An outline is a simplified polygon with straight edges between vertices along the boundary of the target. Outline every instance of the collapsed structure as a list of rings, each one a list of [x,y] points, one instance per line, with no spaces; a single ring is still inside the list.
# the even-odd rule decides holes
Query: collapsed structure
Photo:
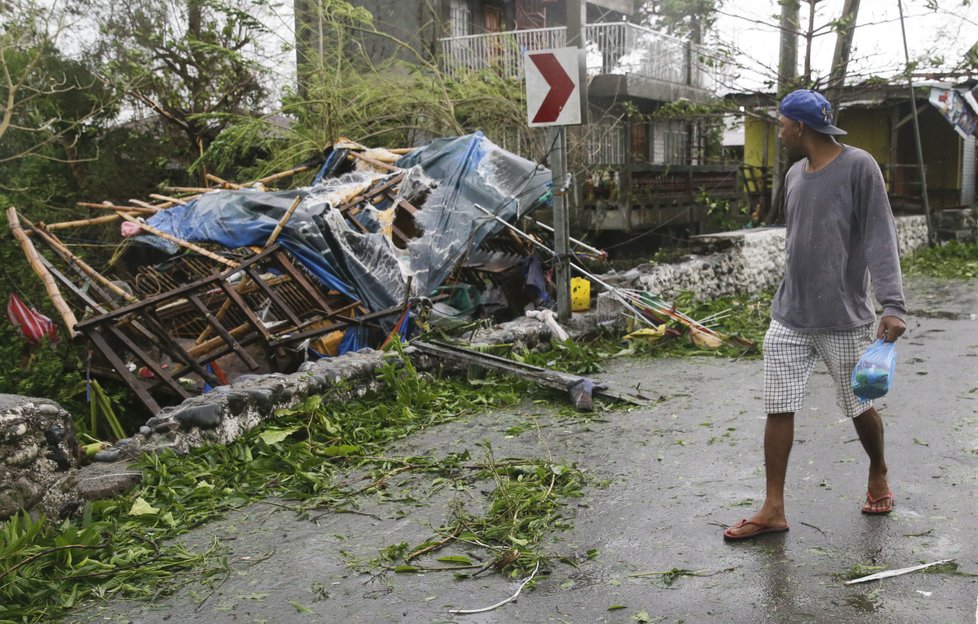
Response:
[[[265,185],[307,169],[301,167],[243,186],[209,176],[219,188],[168,187],[173,196],[154,195],[155,204],[130,199],[133,205],[83,204],[113,211],[112,215],[58,224],[34,224],[10,208],[8,222],[72,335],[84,334],[98,354],[90,370],[125,382],[150,413],[247,373],[287,372],[306,359],[377,346],[434,315],[451,316],[478,307],[487,288],[495,291],[494,305],[521,314],[524,303],[535,296],[547,297],[541,265],[524,242],[517,239],[500,223],[528,215],[550,198],[550,170],[499,148],[480,133],[437,141],[417,150],[370,150],[346,141],[331,147],[311,186],[281,191],[267,190]],[[58,230],[117,220],[128,243],[111,264],[111,273],[100,273],[71,252],[56,234]],[[56,265],[37,252],[35,243],[49,248],[60,262]],[[536,289],[526,292],[527,272]]]
[[[311,186],[269,191],[265,185],[309,169],[304,165],[243,186],[209,175],[218,188],[166,187],[172,195],[151,194],[158,204],[129,199],[131,205],[80,203],[113,214],[56,224],[32,223],[11,207],[7,214],[10,226],[73,338],[82,334],[93,346],[89,372],[124,382],[150,414],[244,375],[294,371],[305,360],[387,345],[396,335],[405,338],[433,324],[457,325],[477,316],[503,320],[522,315],[529,304],[550,304],[545,264],[556,256],[551,248],[511,223],[528,216],[552,198],[550,170],[500,148],[479,133],[439,140],[423,148],[407,150],[368,149],[345,140],[329,148]],[[571,268],[608,293],[623,314],[652,327],[635,334],[654,341],[688,328],[690,339],[701,348],[716,349],[726,340],[749,349],[749,341],[722,335],[651,293],[612,286],[572,261]],[[536,382],[567,388],[579,409],[589,409],[591,391],[620,401],[643,402],[639,395],[544,369],[530,370],[441,344],[414,343],[432,357],[533,377]],[[126,243],[119,246],[106,274],[96,270],[69,250],[56,231],[118,220]],[[558,337],[563,333],[549,310],[540,316]],[[58,260],[57,266],[36,251],[35,243],[47,246]],[[584,255],[602,253],[571,238]]]

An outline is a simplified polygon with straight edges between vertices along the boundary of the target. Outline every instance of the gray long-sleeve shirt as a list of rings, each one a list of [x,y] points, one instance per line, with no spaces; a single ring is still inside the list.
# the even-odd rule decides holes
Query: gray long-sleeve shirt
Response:
[[[844,145],[843,152],[823,169],[813,173],[806,172],[807,158],[793,164],[786,177],[786,261],[784,278],[772,304],[772,318],[796,331],[810,331],[848,329],[871,323],[875,320],[874,308],[870,299],[870,276],[876,297],[883,309],[883,314],[904,318],[906,311],[899,260],[896,230],[881,171],[872,156],[863,150]]]

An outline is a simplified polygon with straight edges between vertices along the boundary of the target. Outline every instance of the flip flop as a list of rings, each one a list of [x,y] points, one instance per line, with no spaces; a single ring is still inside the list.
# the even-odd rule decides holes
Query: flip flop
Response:
[[[788,532],[789,525],[779,526],[770,525],[754,521],[750,521],[743,519],[736,524],[726,529],[723,533],[724,539],[728,541],[736,541],[752,539],[762,535],[776,533]],[[732,530],[742,528],[748,525],[753,525],[758,529],[749,533],[739,534],[730,533]]]
[[[863,514],[872,515],[885,515],[892,512],[895,505],[893,493],[889,492],[874,499],[867,491],[866,497],[866,501],[861,510]],[[885,501],[886,505],[880,509],[873,509],[873,506]]]

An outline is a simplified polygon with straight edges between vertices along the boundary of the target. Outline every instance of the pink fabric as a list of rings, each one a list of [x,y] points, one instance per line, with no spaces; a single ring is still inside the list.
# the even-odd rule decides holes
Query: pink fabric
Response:
[[[7,311],[10,321],[19,328],[25,339],[34,344],[39,344],[44,336],[48,336],[53,342],[57,341],[57,327],[49,318],[23,303],[15,294],[11,293],[8,299]]]
[[[140,234],[142,228],[137,224],[133,223],[129,221],[123,221],[121,224],[121,237],[126,238],[131,237]]]

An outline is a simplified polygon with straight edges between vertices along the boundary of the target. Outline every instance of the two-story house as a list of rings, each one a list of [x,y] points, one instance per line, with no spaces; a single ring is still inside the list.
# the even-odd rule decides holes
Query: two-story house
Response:
[[[587,123],[570,131],[570,163],[577,176],[578,203],[571,220],[573,230],[630,232],[664,225],[697,229],[707,210],[696,198],[704,191],[715,197],[735,197],[737,167],[707,161],[708,127],[683,117],[662,118],[651,115],[665,104],[683,100],[698,104],[714,100],[722,64],[709,49],[641,26],[637,0],[591,0],[586,2],[586,49],[589,109]],[[566,38],[567,0],[353,0],[373,14],[375,26],[417,49],[427,51],[450,76],[473,71],[502,72],[507,78],[522,79],[524,50],[564,47]],[[504,129],[483,129],[490,139],[529,158],[536,158],[540,140],[522,145]],[[397,45],[386,38],[373,38],[367,46],[377,61],[398,53]]]

